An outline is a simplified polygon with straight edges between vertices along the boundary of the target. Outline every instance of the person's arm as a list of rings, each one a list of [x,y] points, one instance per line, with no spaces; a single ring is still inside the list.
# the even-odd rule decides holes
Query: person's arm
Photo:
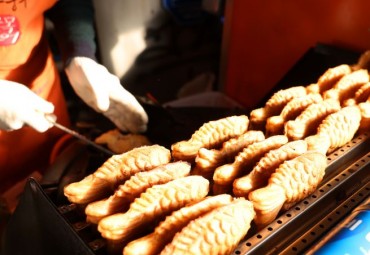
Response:
[[[117,127],[123,131],[129,131],[135,133],[145,131],[147,127],[148,117],[145,111],[133,95],[128,91],[123,88],[118,77],[112,74],[102,65],[96,61],[95,55],[96,51],[94,23],[94,10],[91,0],[60,0],[51,10],[46,13],[47,17],[53,22],[66,74],[71,85],[76,93],[85,103],[98,112],[100,112],[112,121]]]
[[[6,130],[8,131],[20,129],[25,125],[28,125],[40,132],[44,132],[53,126],[45,117],[45,116],[54,112],[54,105],[37,95],[27,87],[22,84],[6,80],[0,80],[0,130]]]
[[[91,0],[59,0],[51,9],[46,12],[46,17],[53,23],[55,35],[60,51],[64,66],[68,66],[70,60],[74,57],[87,57],[96,60],[96,48],[94,20],[94,8]]]

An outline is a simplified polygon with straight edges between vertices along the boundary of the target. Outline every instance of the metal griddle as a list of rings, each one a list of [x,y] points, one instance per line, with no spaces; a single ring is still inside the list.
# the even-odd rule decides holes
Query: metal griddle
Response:
[[[350,142],[328,156],[329,163],[326,174],[319,188],[307,198],[293,206],[290,210],[282,213],[270,224],[258,232],[252,227],[246,237],[234,251],[232,255],[269,254],[302,254],[313,245],[364,200],[370,195],[370,153],[369,149],[370,139],[369,134],[363,134],[356,137]],[[7,241],[6,249],[14,254],[24,254],[24,252],[39,254],[55,254],[68,255],[72,254],[109,255],[113,254],[106,240],[102,238],[94,225],[87,222],[83,207],[64,200],[57,199],[58,190],[51,185],[45,186],[30,179],[19,205],[9,225],[9,230],[4,237]],[[86,166],[86,159],[79,156],[80,160],[73,160],[68,165],[71,170]]]
[[[289,210],[283,213],[270,224],[260,231],[248,236],[238,247],[233,254],[237,255],[244,254],[301,254],[323,235],[333,227],[338,221],[344,217],[370,195],[370,151],[368,150],[370,141],[368,134],[363,134],[355,138],[349,143],[334,152],[328,156],[329,165],[326,170],[326,174],[321,184],[315,192],[305,199],[294,206]]]
[[[63,197],[62,188],[67,184],[81,178],[97,168],[106,159],[106,155],[97,152],[75,140],[66,148],[52,167],[54,171],[41,184],[32,179],[28,183],[19,205],[4,236],[6,245],[1,246],[12,254],[54,254],[69,255],[74,254],[105,255],[109,254],[109,248],[106,241],[100,236],[95,226],[86,222],[83,208],[70,203]],[[347,215],[370,194],[370,152],[369,148],[370,138],[368,133],[355,136],[352,141],[328,155],[329,164],[326,170],[326,174],[318,189],[308,197],[294,206],[289,210],[280,214],[275,221],[259,231],[252,227],[245,238],[235,250],[232,255],[267,254],[302,254],[322,237],[328,233],[337,223]],[[187,138],[206,121],[236,114],[244,114],[243,110],[237,109],[210,109],[200,108],[165,109],[152,105],[144,105],[150,117],[147,135],[152,142],[168,147],[173,143]],[[298,84],[308,84],[329,67],[344,63],[352,63],[358,59],[359,54],[319,45],[307,53],[276,87],[274,91]],[[104,120],[92,119],[95,124],[94,130],[99,132],[112,128]],[[315,66],[315,70],[307,68]]]

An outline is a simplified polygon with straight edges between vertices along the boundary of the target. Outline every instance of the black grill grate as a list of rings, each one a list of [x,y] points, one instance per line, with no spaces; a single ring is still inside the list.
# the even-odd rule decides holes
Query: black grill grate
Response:
[[[323,232],[335,224],[327,225],[325,229],[321,229],[323,225],[315,225],[332,213],[336,214],[336,218],[340,219],[344,216],[337,207],[360,190],[364,190],[360,194],[365,198],[370,192],[369,188],[370,152],[366,154],[369,142],[368,134],[364,134],[355,138],[350,142],[328,156],[329,164],[327,168],[327,174],[324,178],[320,187],[309,197],[298,203],[289,210],[280,215],[276,220],[265,228],[249,237],[239,245],[233,254],[237,255],[244,254],[279,254],[283,252],[287,254],[299,254],[304,249],[308,248],[319,236]],[[359,204],[362,200],[353,200],[357,203],[342,204],[346,207],[346,211],[350,211]],[[312,226],[316,226],[320,231],[315,230]]]

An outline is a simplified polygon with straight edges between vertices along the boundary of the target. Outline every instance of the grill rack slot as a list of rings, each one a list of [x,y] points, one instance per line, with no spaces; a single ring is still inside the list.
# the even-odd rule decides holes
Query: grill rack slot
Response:
[[[362,188],[351,196],[334,210],[316,224],[304,234],[301,236],[284,250],[279,254],[300,254],[309,248],[314,244],[329,231],[338,224],[341,220],[347,216],[360,204],[368,197],[370,196],[370,182]]]

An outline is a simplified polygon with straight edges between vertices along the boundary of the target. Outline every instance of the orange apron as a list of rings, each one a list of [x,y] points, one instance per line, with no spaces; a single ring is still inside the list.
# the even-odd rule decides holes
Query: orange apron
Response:
[[[55,113],[58,118],[58,122],[69,126],[69,120],[66,105],[62,91],[60,81],[59,74],[55,66],[47,41],[44,36],[44,20],[43,13],[55,4],[57,0],[11,0],[9,1],[0,1],[0,79],[10,80],[21,83],[27,86],[38,95],[53,103],[55,107]],[[23,127],[22,129],[10,132],[0,131],[0,194],[16,182],[25,178],[31,173],[35,171],[43,172],[48,165],[49,155],[53,146],[57,140],[62,134],[57,129],[53,128],[44,133],[40,133],[29,127]],[[21,98],[14,98],[14,100],[21,100]]]

